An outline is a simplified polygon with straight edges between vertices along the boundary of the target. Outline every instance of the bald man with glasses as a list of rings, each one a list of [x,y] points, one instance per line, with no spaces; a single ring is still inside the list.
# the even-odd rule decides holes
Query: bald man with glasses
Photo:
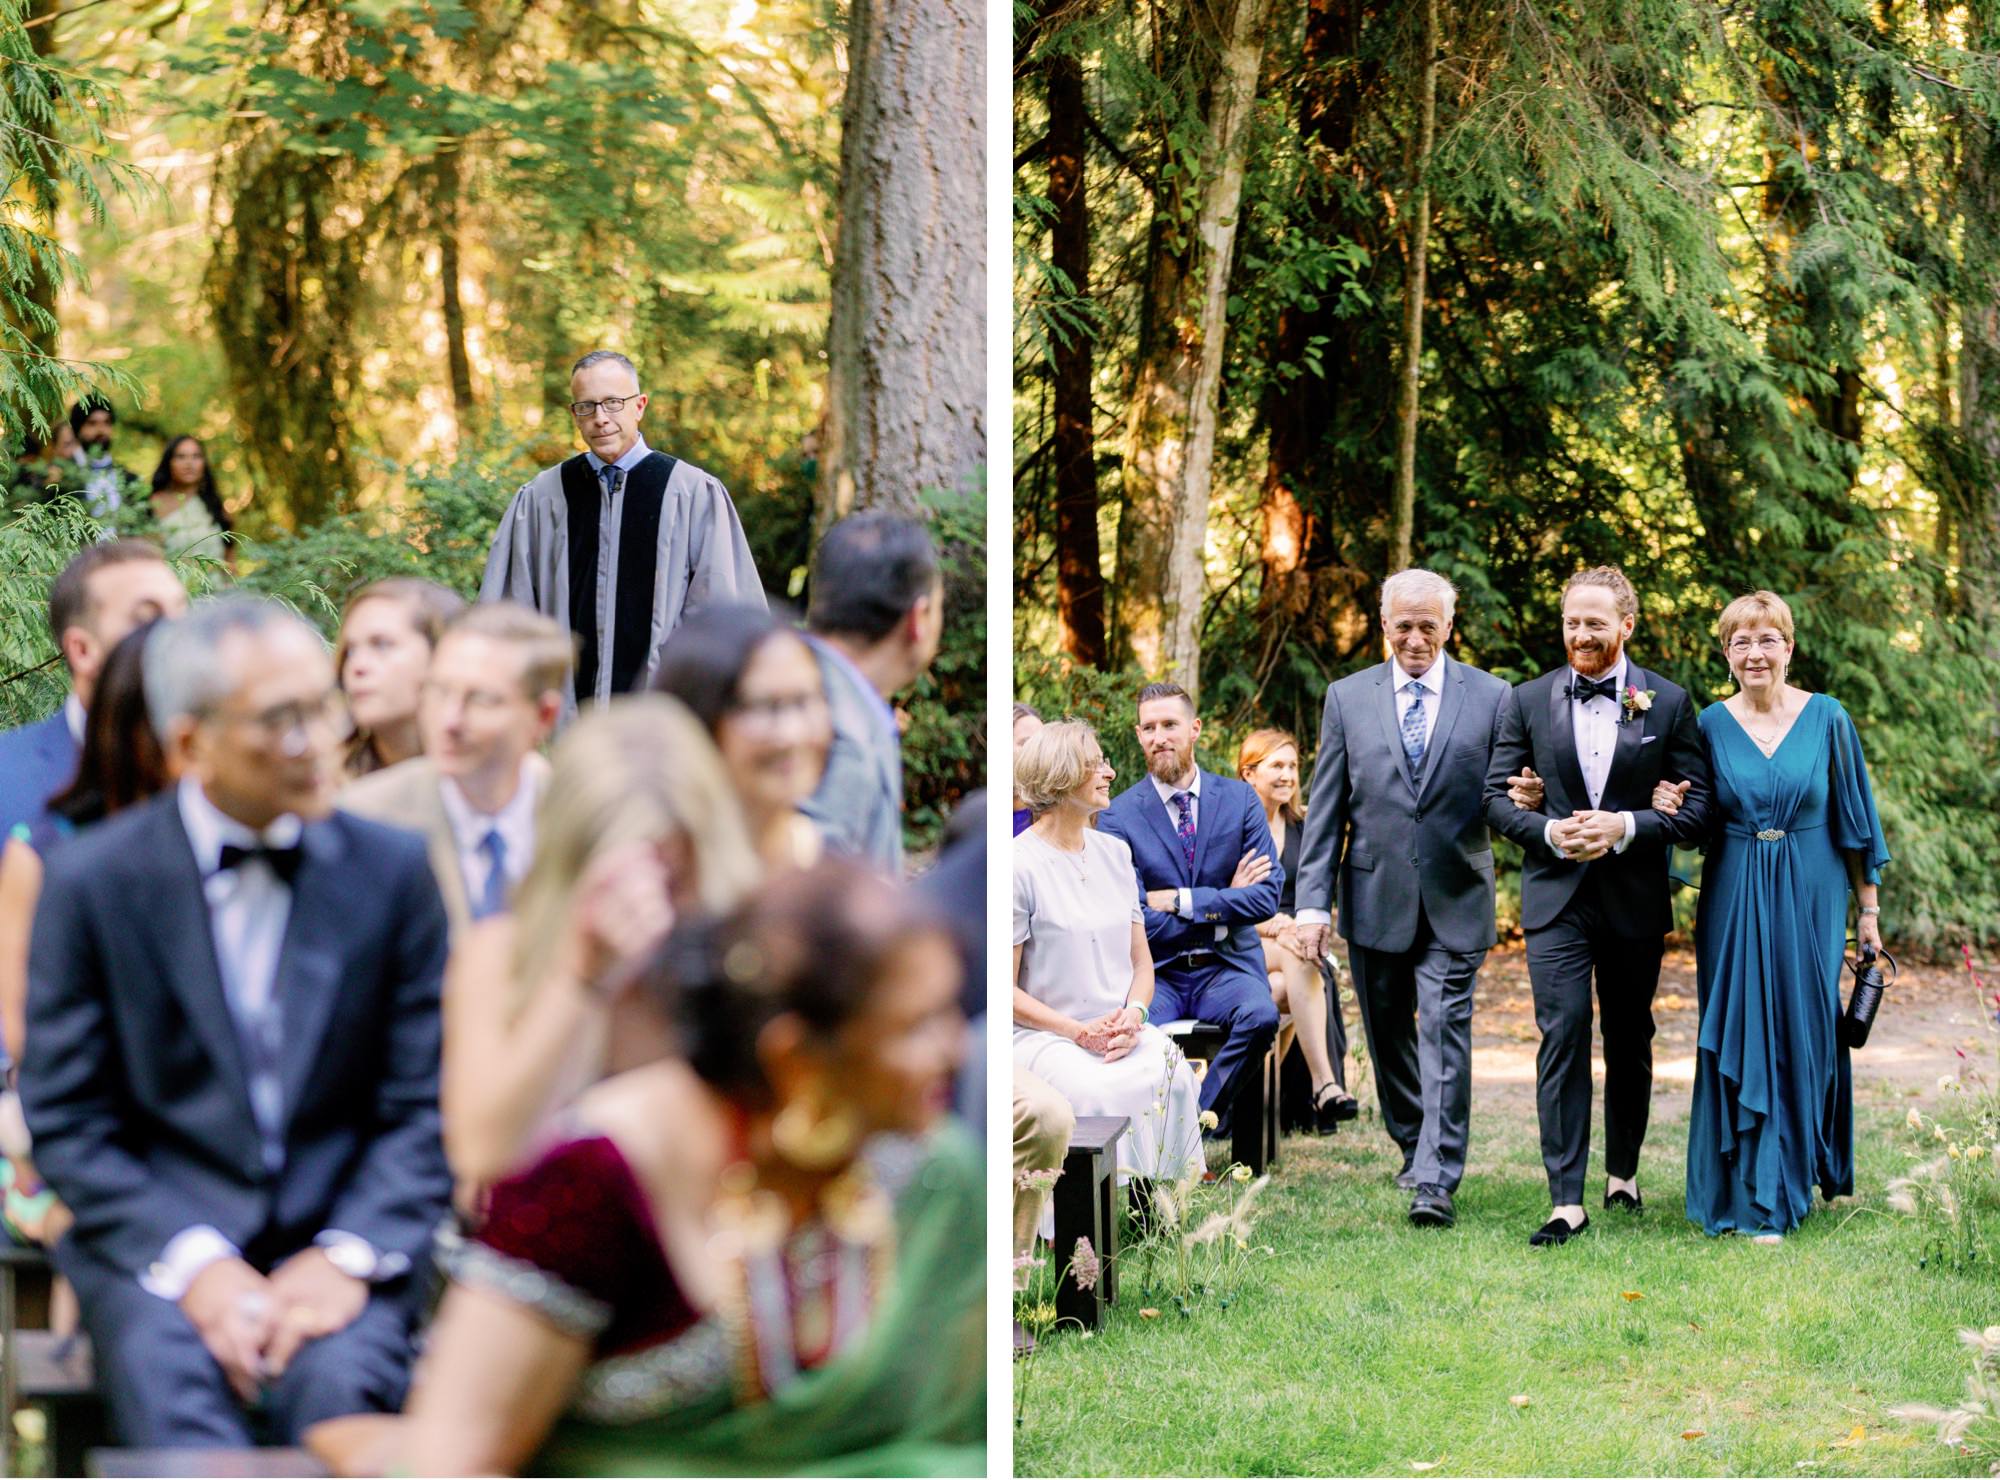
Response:
[[[650,687],[666,638],[694,611],[720,604],[765,604],[764,592],[738,515],[723,483],[695,465],[649,448],[639,428],[649,400],[628,357],[598,349],[580,358],[572,370],[569,412],[588,450],[540,473],[516,493],[497,529],[480,592],[480,601],[510,600],[540,611],[576,634],[579,660],[564,693],[563,721],[573,717],[579,706]]]

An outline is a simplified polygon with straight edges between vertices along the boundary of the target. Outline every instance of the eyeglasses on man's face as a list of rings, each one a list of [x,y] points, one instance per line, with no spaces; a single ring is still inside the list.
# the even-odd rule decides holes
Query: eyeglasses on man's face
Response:
[[[622,412],[628,404],[640,398],[643,393],[636,393],[632,396],[612,397],[594,401],[578,401],[570,403],[569,409],[577,420],[586,420],[598,414],[600,409],[607,414],[616,415]]]

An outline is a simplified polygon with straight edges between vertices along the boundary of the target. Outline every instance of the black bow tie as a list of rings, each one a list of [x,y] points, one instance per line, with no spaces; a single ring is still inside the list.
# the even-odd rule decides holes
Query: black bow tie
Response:
[[[1593,680],[1574,674],[1569,692],[1571,700],[1578,702],[1587,702],[1594,697],[1602,697],[1616,702],[1618,697],[1617,687],[1614,679]]]
[[[303,849],[298,843],[285,848],[259,844],[244,846],[226,842],[221,849],[218,872],[234,870],[244,863],[261,858],[267,863],[280,880],[289,884],[296,874],[303,858]]]

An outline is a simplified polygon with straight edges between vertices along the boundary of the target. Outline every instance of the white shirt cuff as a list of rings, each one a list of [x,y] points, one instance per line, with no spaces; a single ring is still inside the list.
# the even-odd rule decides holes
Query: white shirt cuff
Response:
[[[220,1231],[209,1225],[196,1225],[182,1231],[169,1240],[158,1259],[140,1277],[139,1283],[147,1292],[170,1302],[178,1303],[199,1274],[211,1264],[227,1259],[240,1258],[240,1251]]]
[[[1552,836],[1553,827],[1559,819],[1550,818],[1545,824],[1542,836],[1546,847],[1552,852],[1562,855],[1562,851],[1554,842]]]
[[[1633,840],[1636,832],[1636,826],[1633,814],[1629,811],[1624,811],[1619,814],[1623,821],[1624,829],[1624,837],[1613,849],[1614,854],[1622,854]]]
[[[346,1256],[352,1268],[337,1262],[342,1271],[370,1283],[379,1283],[395,1278],[408,1270],[410,1260],[401,1253],[382,1254],[360,1236],[339,1229],[327,1229],[314,1238],[314,1246],[329,1250],[342,1249],[354,1251]],[[354,1273],[356,1268],[367,1268],[366,1274]]]
[[[1178,890],[1178,900],[1176,912],[1179,916],[1185,919],[1193,919],[1192,893],[1191,888],[1183,887]]]
[[[1296,911],[1293,918],[1296,925],[1303,926],[1314,925],[1331,927],[1332,917],[1329,911],[1313,909],[1302,909]]]

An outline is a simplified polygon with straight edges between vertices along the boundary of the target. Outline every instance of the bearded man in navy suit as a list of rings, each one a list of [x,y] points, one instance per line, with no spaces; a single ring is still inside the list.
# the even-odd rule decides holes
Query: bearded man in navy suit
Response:
[[[1279,1022],[1255,925],[1277,914],[1283,878],[1261,801],[1249,784],[1197,768],[1194,749],[1201,728],[1192,700],[1178,684],[1154,682],[1139,692],[1137,734],[1149,775],[1119,795],[1097,821],[1100,830],[1125,840],[1133,854],[1155,968],[1151,1020],[1196,1018],[1222,1025],[1228,1034],[1201,1085],[1201,1107],[1215,1110],[1226,1133],[1242,1067],[1258,1062],[1275,1038]]]

